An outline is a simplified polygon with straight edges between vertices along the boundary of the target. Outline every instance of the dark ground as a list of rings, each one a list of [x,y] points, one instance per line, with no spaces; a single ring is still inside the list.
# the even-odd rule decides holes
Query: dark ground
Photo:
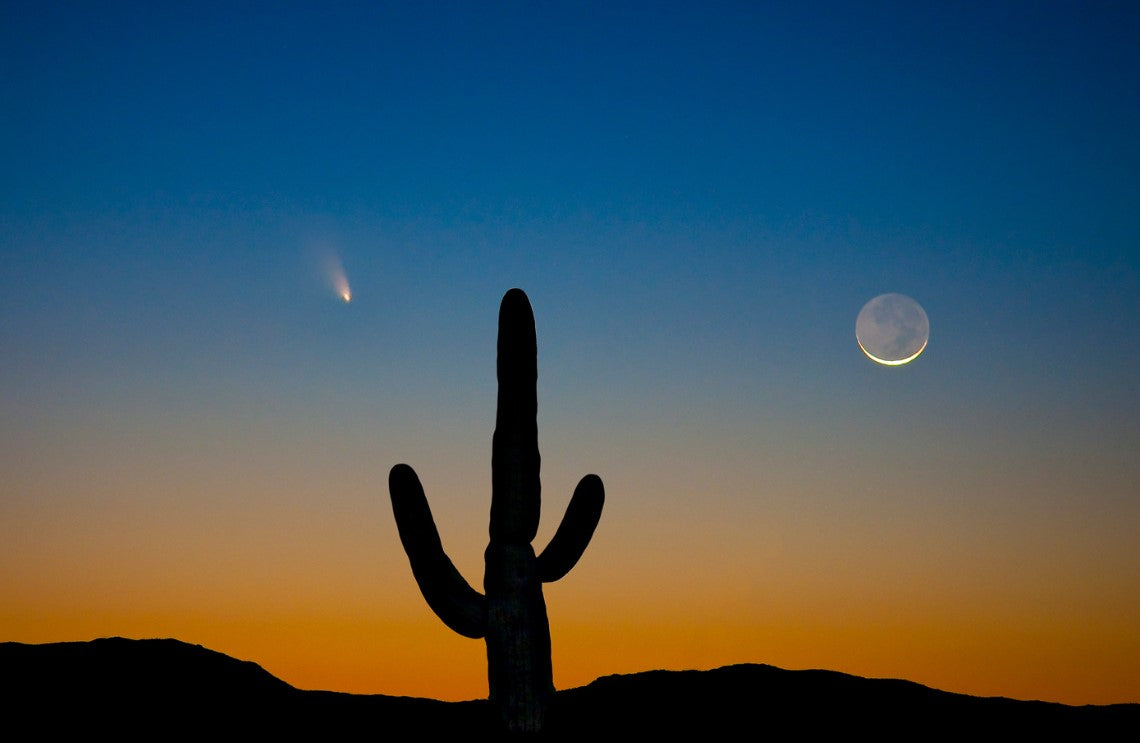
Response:
[[[0,737],[10,740],[57,738],[61,734],[107,733],[119,737],[159,739],[189,734],[224,739],[256,737],[399,740],[446,734],[495,734],[499,729],[493,710],[486,701],[450,702],[412,698],[297,690],[255,664],[174,640],[133,640],[111,638],[92,641],[35,645],[0,643]],[[982,739],[1035,736],[1095,739],[1134,735],[1140,728],[1140,704],[1077,707],[1051,703],[975,697],[944,692],[901,680],[866,679],[830,671],[788,671],[765,665],[736,665],[708,671],[656,671],[601,678],[586,686],[557,692],[547,716],[545,740],[667,739],[814,739],[860,735],[907,740],[968,736]]]

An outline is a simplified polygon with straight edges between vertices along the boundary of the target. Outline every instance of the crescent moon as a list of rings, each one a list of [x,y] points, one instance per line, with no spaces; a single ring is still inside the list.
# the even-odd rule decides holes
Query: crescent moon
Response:
[[[882,365],[897,366],[906,364],[918,357],[928,344],[924,341],[921,348],[912,355],[902,359],[894,360],[879,358],[866,349],[861,343],[859,344],[861,349],[870,359]]]
[[[911,362],[923,352],[929,342],[929,321],[925,312],[915,300],[902,294],[888,293],[873,298],[864,305],[856,319],[856,339],[860,348],[868,358],[877,363],[889,366],[899,366]]]

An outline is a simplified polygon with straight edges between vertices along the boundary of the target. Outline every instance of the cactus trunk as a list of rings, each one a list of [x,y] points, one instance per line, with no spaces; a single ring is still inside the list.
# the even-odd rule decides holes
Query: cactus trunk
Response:
[[[492,501],[490,519],[490,542],[485,553],[484,596],[470,587],[444,552],[418,477],[408,465],[395,465],[388,480],[397,527],[416,580],[431,609],[452,629],[466,636],[487,640],[489,697],[499,709],[506,727],[513,732],[537,732],[542,726],[545,710],[553,691],[549,627],[541,583],[559,580],[574,566],[586,548],[599,521],[605,497],[601,479],[587,474],[577,487],[562,523],[547,548],[537,558],[531,543],[538,529],[541,493],[537,436],[537,351],[535,325],[529,301],[522,291],[514,288],[504,296],[500,310],[497,369],[499,395],[492,449]]]
[[[536,731],[541,729],[545,707],[553,690],[549,626],[543,594],[537,573],[537,560],[530,545],[491,544],[486,551],[485,589],[488,603],[488,620],[486,637],[490,699],[500,710],[509,729],[516,731]]]

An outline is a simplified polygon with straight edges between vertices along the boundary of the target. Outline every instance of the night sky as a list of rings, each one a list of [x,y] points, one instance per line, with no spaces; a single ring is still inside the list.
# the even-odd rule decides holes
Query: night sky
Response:
[[[450,632],[422,601],[399,542],[386,488],[389,468],[404,461],[418,470],[448,552],[472,585],[481,586],[488,525],[498,303],[511,286],[527,291],[537,319],[543,516],[536,547],[546,546],[581,475],[600,474],[608,499],[595,538],[572,573],[545,588],[559,689],[612,673],[750,662],[905,678],[952,691],[1077,703],[1140,702],[1140,5],[1131,2],[587,3],[66,3],[0,2],[0,641],[49,642],[110,636],[175,637],[252,661],[299,687],[457,699],[486,696],[485,645]],[[929,347],[911,364],[877,366],[855,343],[855,318],[866,301],[887,291],[913,296],[930,317]],[[352,286],[350,304],[337,295],[336,264]]]

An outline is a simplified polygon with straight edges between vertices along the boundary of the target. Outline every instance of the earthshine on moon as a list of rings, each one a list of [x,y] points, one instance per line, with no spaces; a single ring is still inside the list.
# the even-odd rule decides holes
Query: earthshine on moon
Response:
[[[926,347],[929,337],[929,323],[926,313],[916,301],[907,296],[895,293],[878,295],[866,303],[859,313],[856,322],[856,338],[861,349],[870,359],[880,364],[894,366],[903,365],[917,358]]]

